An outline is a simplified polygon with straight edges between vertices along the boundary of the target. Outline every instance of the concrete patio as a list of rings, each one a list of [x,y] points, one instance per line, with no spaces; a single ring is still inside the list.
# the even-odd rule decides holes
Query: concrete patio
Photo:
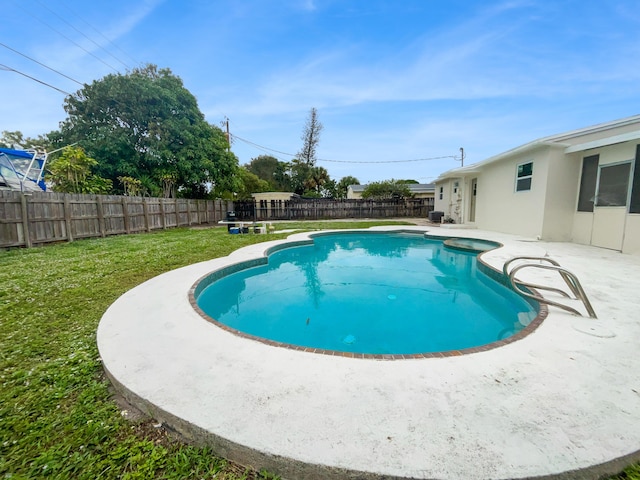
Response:
[[[521,478],[594,479],[617,472],[640,457],[640,320],[640,258],[602,249],[566,243],[550,243],[490,232],[422,226],[418,227],[377,227],[383,231],[409,228],[435,235],[489,239],[501,242],[505,247],[483,254],[483,261],[500,270],[505,260],[517,255],[549,256],[579,276],[599,318],[578,317],[550,306],[548,317],[533,333],[518,341],[484,352],[441,358],[390,360],[357,359],[309,353],[271,346],[235,335],[204,320],[189,303],[188,291],[204,275],[225,265],[260,256],[277,241],[249,246],[226,257],[196,264],[163,274],[127,292],[105,312],[98,330],[98,345],[104,366],[117,389],[132,403],[190,441],[212,445],[217,453],[239,463],[270,471],[288,479],[508,479]],[[552,272],[534,271],[523,278],[539,283],[563,286]],[[306,239],[308,234],[294,234],[290,239]],[[571,306],[585,310],[574,301]]]

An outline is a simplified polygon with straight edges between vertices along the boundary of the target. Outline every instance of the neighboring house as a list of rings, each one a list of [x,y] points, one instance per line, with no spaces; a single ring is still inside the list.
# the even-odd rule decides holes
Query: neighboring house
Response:
[[[618,250],[627,253],[640,253],[640,115],[539,139],[472,165],[446,171],[436,180],[435,209],[456,222],[483,229],[516,234],[551,241],[567,241]]]
[[[434,198],[435,184],[406,184],[413,195],[413,198]],[[362,194],[367,185],[349,185],[347,192],[347,199],[362,199]]]
[[[299,195],[289,192],[262,192],[260,193],[253,193],[252,196],[255,201],[258,211],[256,212],[257,218],[271,218],[276,216],[285,209],[285,202],[290,200],[295,197],[299,199]]]

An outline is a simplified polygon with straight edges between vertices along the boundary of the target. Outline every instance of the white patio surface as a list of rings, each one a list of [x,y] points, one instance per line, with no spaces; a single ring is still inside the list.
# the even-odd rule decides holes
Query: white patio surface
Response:
[[[127,292],[105,312],[98,330],[98,345],[105,368],[121,393],[140,408],[195,443],[209,442],[222,456],[259,469],[264,468],[290,479],[365,478],[461,479],[563,478],[589,479],[615,473],[640,456],[640,257],[577,244],[544,242],[491,232],[427,227],[380,227],[376,230],[413,229],[435,235],[489,239],[503,243],[504,247],[484,254],[483,260],[500,270],[505,260],[517,255],[549,256],[578,276],[600,318],[577,317],[551,306],[544,323],[524,339],[484,352],[441,358],[390,360],[357,359],[303,352],[269,345],[235,335],[204,320],[189,304],[188,291],[200,277],[225,265],[261,255],[278,241],[253,245],[227,256],[165,273]],[[523,272],[523,278],[562,287],[559,277],[549,271]],[[307,234],[294,234],[290,239],[307,239]],[[571,305],[585,311],[575,300]]]

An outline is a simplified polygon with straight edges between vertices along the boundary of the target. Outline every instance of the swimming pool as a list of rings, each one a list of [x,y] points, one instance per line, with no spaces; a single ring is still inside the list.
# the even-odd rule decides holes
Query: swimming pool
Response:
[[[374,355],[408,355],[429,352],[451,352],[482,346],[506,339],[521,332],[538,314],[535,307],[478,269],[476,254],[449,248],[443,241],[409,233],[349,232],[315,235],[312,242],[285,245],[269,252],[268,258],[231,266],[207,276],[193,289],[197,307],[205,316],[228,329],[258,339],[266,339],[283,345],[316,349],[321,352],[349,352]]]

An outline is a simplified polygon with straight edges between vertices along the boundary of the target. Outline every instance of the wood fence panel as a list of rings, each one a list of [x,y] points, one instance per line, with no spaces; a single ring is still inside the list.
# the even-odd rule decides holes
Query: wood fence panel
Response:
[[[287,201],[245,201],[235,202],[235,209],[236,217],[240,220],[306,220],[329,219],[362,218],[422,217],[427,217],[429,212],[433,210],[433,199],[401,199],[377,201],[373,200],[349,199],[338,200],[330,199],[294,199]]]
[[[126,230],[124,218],[124,213],[121,197],[117,196],[102,196],[103,211],[105,227],[105,235],[117,235],[126,233]]]
[[[37,192],[24,194],[20,192],[0,191],[0,247],[29,246],[40,244],[131,233],[148,232],[153,230],[204,224],[213,224],[226,219],[228,211],[235,211],[237,220],[303,220],[357,218],[425,217],[433,208],[433,199],[403,199],[383,201],[362,200],[294,199],[289,201],[235,202],[220,200],[206,200],[151,198],[104,195],[90,195]]]
[[[150,230],[162,229],[164,228],[163,219],[163,214],[162,203],[163,199],[159,198],[148,198],[147,201],[147,206],[148,224]]]
[[[107,195],[89,195],[43,192],[25,193],[0,190],[0,247],[29,246],[46,243],[123,234],[145,232],[173,227],[206,224],[213,224],[225,218],[226,212],[233,209],[233,202],[218,200],[205,200],[150,198]]]

